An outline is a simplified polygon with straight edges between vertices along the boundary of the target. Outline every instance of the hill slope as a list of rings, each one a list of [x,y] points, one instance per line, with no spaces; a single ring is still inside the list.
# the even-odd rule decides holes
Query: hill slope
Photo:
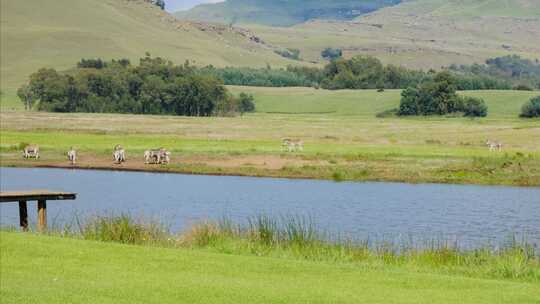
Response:
[[[452,0],[448,1],[436,0],[412,0],[392,7],[388,7],[350,21],[314,20],[288,28],[280,28],[255,25],[249,26],[267,42],[287,47],[300,49],[302,58],[311,61],[321,61],[320,52],[327,47],[338,47],[343,49],[346,57],[361,54],[375,55],[387,63],[393,63],[414,68],[438,68],[455,63],[459,64],[482,63],[488,58],[513,54],[532,59],[540,58],[540,1],[530,0],[474,0],[470,1]]]
[[[33,72],[42,67],[51,67],[62,69],[70,67],[83,57],[102,57],[107,59],[125,57],[134,60],[144,56],[146,50],[155,56],[166,57],[179,63],[187,59],[194,60],[199,64],[264,66],[268,63],[274,65],[283,65],[287,62],[261,43],[257,43],[250,32],[196,23],[180,22],[154,5],[141,0],[57,0],[44,2],[40,0],[1,0],[0,4],[1,18],[1,55],[0,59],[1,71],[1,88],[4,93],[13,94],[14,90]]]
[[[188,11],[177,12],[175,15],[181,19],[225,23],[255,23],[273,26],[288,26],[304,22],[310,19],[352,19],[360,15],[376,10],[380,8],[399,3],[402,0],[298,0],[280,0],[276,1],[258,0],[228,0],[224,2],[200,5]]]

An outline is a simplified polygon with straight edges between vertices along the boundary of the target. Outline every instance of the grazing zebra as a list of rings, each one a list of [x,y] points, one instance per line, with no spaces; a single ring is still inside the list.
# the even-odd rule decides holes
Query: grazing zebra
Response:
[[[76,151],[72,146],[69,151],[67,153],[68,160],[70,161],[72,165],[75,165],[76,163],[77,153]]]
[[[117,144],[114,148],[113,154],[113,158],[116,163],[119,164],[126,161],[125,152],[124,148],[122,146],[118,145]]]
[[[39,146],[37,145],[28,145],[24,148],[23,153],[23,157],[29,159],[27,158],[32,158],[39,159]]]
[[[487,139],[486,144],[491,152],[496,150],[498,151],[502,151],[502,146],[503,146],[501,142],[488,140]]]
[[[170,155],[172,154],[163,148],[159,148],[161,149],[148,150],[144,152],[145,165],[146,164],[168,164],[170,161]]]
[[[291,139],[287,138],[282,140],[282,147],[286,149],[288,152],[303,151],[303,141],[298,139]]]

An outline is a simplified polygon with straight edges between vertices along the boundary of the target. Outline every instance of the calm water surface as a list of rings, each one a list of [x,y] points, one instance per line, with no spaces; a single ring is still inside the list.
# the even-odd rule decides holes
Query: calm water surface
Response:
[[[71,222],[76,215],[83,216],[126,213],[147,218],[156,218],[170,225],[172,231],[179,231],[198,221],[227,217],[242,223],[250,216],[262,214],[275,215],[299,215],[312,218],[320,228],[340,236],[362,239],[367,237],[382,239],[456,239],[462,246],[473,247],[488,244],[502,244],[511,234],[526,235],[529,242],[540,246],[540,188],[498,187],[424,184],[418,185],[394,183],[337,183],[329,181],[210,176],[54,169],[0,168],[1,190],[16,190],[45,189],[78,192],[77,201],[51,201],[48,205],[49,224],[58,225]],[[16,203],[0,205],[0,225],[18,225],[18,207]],[[29,203],[30,222],[35,221],[35,203]]]

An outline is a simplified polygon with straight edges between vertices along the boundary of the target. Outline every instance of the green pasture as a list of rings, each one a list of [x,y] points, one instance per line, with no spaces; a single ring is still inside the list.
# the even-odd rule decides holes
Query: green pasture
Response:
[[[285,113],[294,114],[307,113],[372,116],[385,110],[399,107],[401,90],[387,90],[381,93],[374,90],[342,90],[334,91],[309,88],[272,88],[250,87],[230,86],[229,89],[234,93],[246,92],[254,95],[256,103],[256,111],[267,113]],[[540,92],[487,90],[485,91],[466,91],[458,93],[467,96],[478,97],[485,100],[489,109],[488,114],[489,118],[517,117],[520,112],[522,105],[533,97],[540,95]]]
[[[306,88],[277,88],[229,87],[233,93],[248,92],[255,96],[257,113],[234,117],[190,117],[142,115],[68,113],[47,113],[32,111],[0,111],[0,146],[2,164],[20,166],[58,165],[65,161],[65,152],[72,146],[80,151],[82,160],[92,157],[102,165],[110,158],[111,149],[118,143],[124,146],[130,159],[140,159],[145,149],[164,147],[173,152],[173,164],[160,170],[196,173],[358,180],[524,185],[540,185],[540,123],[538,119],[522,119],[517,116],[522,104],[538,92],[504,91],[469,91],[462,94],[484,98],[489,107],[489,117],[475,119],[442,116],[376,118],[378,112],[398,107],[400,91],[392,90],[380,93],[375,91],[329,91]],[[21,160],[20,152],[23,144],[40,144],[43,158],[37,162]],[[281,149],[282,138],[296,138],[304,140],[304,151],[288,154]],[[255,157],[263,162],[265,157],[281,163],[279,170],[249,166]],[[504,144],[503,152],[490,152],[485,145],[486,140],[498,140]],[[224,160],[237,159],[239,166],[204,165],[206,160]],[[90,160],[85,166],[93,167]]]
[[[172,249],[134,246],[59,238],[28,234],[0,232],[0,297],[7,303],[18,302],[41,303],[145,303],[158,301],[164,303],[359,303],[503,303],[536,304],[540,296],[540,288],[537,283],[531,283],[488,279],[473,279],[460,276],[409,272],[390,266],[383,267],[325,262],[315,262],[209,253],[201,250]]]

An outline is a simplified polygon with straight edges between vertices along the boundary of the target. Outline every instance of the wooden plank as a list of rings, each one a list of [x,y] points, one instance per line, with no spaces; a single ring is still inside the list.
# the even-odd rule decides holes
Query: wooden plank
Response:
[[[56,192],[45,190],[34,190],[32,191],[12,191],[0,192],[0,203],[11,202],[25,201],[54,200],[72,200],[76,199],[76,193],[62,192]]]
[[[46,201],[44,200],[39,200],[38,203],[38,229],[41,233],[42,232],[46,229],[47,224],[46,207]]]
[[[19,211],[20,223],[20,227],[24,230],[22,231],[27,231],[28,229],[28,221],[27,202],[25,201],[19,201]]]

